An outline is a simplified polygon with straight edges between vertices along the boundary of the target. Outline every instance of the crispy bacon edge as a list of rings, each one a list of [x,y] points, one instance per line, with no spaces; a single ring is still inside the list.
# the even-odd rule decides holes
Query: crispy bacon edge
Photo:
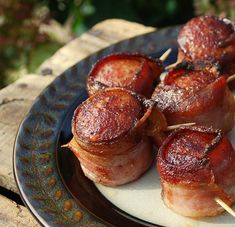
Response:
[[[221,213],[225,210],[214,201],[217,196],[230,206],[235,203],[235,152],[231,144],[227,138],[222,135],[220,130],[216,130],[204,127],[183,127],[171,133],[161,146],[157,155],[157,162],[156,167],[160,175],[160,179],[162,187],[162,198],[167,207],[171,208],[174,211],[182,215],[197,218],[209,216],[214,216]],[[186,170],[183,165],[179,166],[175,166],[165,160],[164,155],[168,146],[178,133],[182,132],[184,130],[189,130],[207,133],[214,133],[215,137],[211,144],[208,145],[205,150],[205,157],[195,165],[187,165]],[[214,166],[219,164],[223,166]],[[223,152],[225,148],[227,152]],[[225,165],[221,163],[225,161]],[[209,159],[208,155],[212,156]]]
[[[153,58],[142,53],[132,52],[134,53],[126,52],[120,52],[116,53],[113,53],[104,57],[96,62],[93,66],[88,74],[87,80],[86,82],[86,86],[89,96],[93,95],[94,94],[99,90],[107,88],[107,85],[101,83],[95,80],[96,75],[98,70],[105,64],[113,60],[120,59],[144,59],[145,61],[142,65],[141,69],[138,73],[133,75],[133,84],[135,83],[136,90],[133,90],[133,88],[124,86],[123,84],[123,87],[134,92],[139,93],[146,96],[146,97],[150,97],[154,89],[154,85],[159,81],[160,81],[160,75],[163,70],[163,62],[158,59]]]
[[[234,65],[235,56],[234,52],[235,46],[235,23],[230,20],[226,18],[218,17],[214,16],[210,16],[206,15],[208,16],[202,16],[193,18],[184,25],[181,29],[179,33],[177,43],[178,41],[178,60],[176,60],[180,62],[183,61],[191,61],[196,62],[197,60],[201,60],[210,62],[214,64],[219,64],[224,74],[228,76],[234,74],[235,72],[235,63]],[[227,38],[228,39],[224,39],[217,43],[218,44],[214,47],[217,49],[217,52],[222,52],[215,57],[211,56],[210,57],[210,53],[207,54],[203,57],[196,58],[192,56],[194,55],[188,51],[185,50],[181,45],[182,41],[179,40],[184,39],[184,35],[188,33],[187,30],[194,29],[196,27],[194,23],[200,23],[200,19],[208,20],[207,19],[211,20],[218,21],[218,23],[223,23],[233,29],[233,33],[230,34]],[[205,28],[201,28],[202,32],[210,32],[211,28],[209,30],[207,26]],[[206,46],[202,43],[200,45],[205,47],[200,51],[207,51],[207,50]],[[213,42],[213,38],[211,36],[209,41]],[[205,33],[203,38],[208,38]],[[190,46],[190,41],[189,40],[189,44]],[[194,44],[192,43],[191,43],[192,46]],[[217,35],[216,33],[213,35]]]
[[[70,142],[68,147],[74,154],[78,159],[85,176],[94,182],[113,187],[114,186],[122,185],[136,180],[144,174],[150,167],[152,165],[153,159],[152,145],[149,138],[145,137],[136,145],[128,150],[124,153],[120,154],[100,155],[93,154],[81,148],[78,144],[74,139]]]
[[[195,67],[200,70],[204,68],[209,72],[214,73],[216,77],[215,81],[186,98],[182,97],[182,99],[176,103],[175,102],[171,95],[175,96],[179,96],[179,94],[185,93],[185,90],[176,87],[171,85],[165,85],[163,80],[156,88],[152,95],[152,99],[155,100],[159,109],[166,117],[167,121],[169,125],[185,123],[190,122],[194,122],[199,125],[211,126],[217,129],[222,129],[223,132],[229,132],[233,127],[234,123],[235,103],[234,98],[232,93],[228,87],[226,81],[226,77],[222,75],[218,76],[217,66],[213,67],[206,63],[203,65],[200,60]],[[177,73],[182,70],[194,70],[193,63],[185,62],[169,72],[174,76],[174,71]],[[171,102],[170,106],[166,107],[159,105],[159,100],[162,102]],[[171,79],[166,77],[165,79]]]
[[[78,136],[76,132],[76,118],[79,107],[75,110],[72,121],[72,132],[75,139],[80,146],[91,153],[103,155],[112,153],[113,154],[120,154],[133,147],[139,142],[144,135],[147,135],[152,138],[156,143],[156,144],[160,145],[165,137],[165,133],[163,132],[167,128],[167,124],[166,120],[164,116],[156,107],[154,101],[145,98],[145,97],[128,90],[121,88],[108,88],[104,90],[121,90],[127,92],[136,98],[143,106],[144,112],[142,116],[138,121],[126,134],[121,137],[116,138],[115,140],[111,140],[103,142],[92,142]],[[93,95],[92,97],[99,95],[99,92]]]

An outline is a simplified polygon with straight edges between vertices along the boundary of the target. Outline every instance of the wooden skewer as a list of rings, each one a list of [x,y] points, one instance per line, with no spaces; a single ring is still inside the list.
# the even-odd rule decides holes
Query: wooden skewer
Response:
[[[172,64],[165,67],[166,70],[170,69],[176,66],[180,63],[182,62],[178,60],[176,62]],[[234,74],[230,76],[229,76],[226,81],[228,83],[233,80],[235,79],[235,74]],[[163,56],[166,52],[162,55]]]
[[[163,62],[167,59],[172,50],[170,47],[166,52],[162,54],[162,55],[159,59]]]
[[[223,208],[225,209],[223,210],[225,210],[234,217],[235,217],[235,211],[230,207],[223,201],[219,198],[217,197],[215,197],[215,201]]]
[[[184,123],[182,124],[172,125],[167,127],[165,131],[171,131],[177,129],[181,127],[188,126],[192,126],[196,124],[197,123]]]
[[[76,147],[77,146],[77,142],[76,144],[75,140],[73,136],[72,140],[71,140],[66,144],[60,146],[63,148],[69,148],[69,149],[73,147]]]
[[[230,76],[229,76],[226,81],[228,83],[235,79],[235,74]]]
[[[166,70],[168,70],[174,67],[180,63],[182,62],[179,60],[176,61],[176,62],[172,64],[165,67]]]
[[[167,127],[165,130],[166,131],[172,131],[181,127],[188,126],[192,126],[196,124],[197,123],[192,122],[194,123],[185,123],[179,124],[168,126]],[[67,144],[65,144],[60,147],[69,147],[69,143]]]
[[[176,61],[176,62],[172,64],[165,67],[166,70],[170,69],[174,67],[180,63],[182,61]],[[235,80],[235,74],[230,76],[229,76],[226,81],[228,83],[234,80]],[[163,56],[165,54],[164,52]]]

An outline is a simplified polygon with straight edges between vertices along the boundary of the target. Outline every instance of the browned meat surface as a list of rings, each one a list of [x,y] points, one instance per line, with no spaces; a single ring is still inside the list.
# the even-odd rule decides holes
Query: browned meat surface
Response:
[[[213,16],[200,16],[192,19],[184,25],[179,34],[178,39],[179,49],[178,60],[182,61],[185,60],[195,61],[199,59],[212,62],[218,62],[221,66],[224,73],[233,74],[235,73],[233,64],[235,60],[235,26],[233,22],[225,18],[221,18]]]
[[[153,59],[143,54],[135,53],[115,53],[105,57],[97,62],[91,70],[88,76],[87,83],[87,88],[89,95],[91,95],[102,89],[106,87],[121,87],[135,92],[143,95],[147,97],[150,97],[153,91],[155,85],[158,80],[163,68],[161,60]]]
[[[190,122],[194,122],[199,125],[210,126],[216,129],[221,129],[225,132],[227,132],[233,128],[234,122],[235,103],[233,95],[229,89],[226,82],[226,77],[222,76],[219,76],[215,73],[206,69],[200,69],[183,66],[174,69],[168,73],[164,80],[156,88],[151,98],[157,102],[157,106],[161,112],[163,112],[167,119],[168,125],[171,125]]]
[[[110,186],[118,185],[130,182],[140,177],[150,166],[153,159],[152,154],[152,143],[150,142],[151,136],[158,144],[161,143],[164,136],[163,130],[167,127],[165,117],[155,108],[153,100],[148,100],[142,96],[127,90],[120,88],[109,88],[96,93],[85,101],[75,110],[72,123],[72,128],[73,138],[68,145],[79,160],[85,175],[92,180],[99,183]]]
[[[225,210],[214,201],[217,196],[229,205],[233,204],[235,200],[235,152],[229,140],[221,134],[219,130],[216,131],[210,128],[202,127],[189,127],[187,128],[182,128],[172,133],[164,142],[160,148],[157,159],[157,166],[160,176],[162,188],[162,197],[166,205],[174,211],[182,215],[192,217],[197,217],[214,216],[219,214]]]

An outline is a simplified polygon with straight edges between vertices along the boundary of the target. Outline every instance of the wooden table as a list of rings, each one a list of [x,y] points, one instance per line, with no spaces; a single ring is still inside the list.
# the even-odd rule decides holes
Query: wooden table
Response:
[[[13,198],[17,198],[18,191],[13,174],[12,160],[14,140],[20,123],[30,108],[33,102],[40,92],[62,72],[77,62],[89,55],[103,48],[122,40],[153,31],[156,29],[135,23],[117,19],[110,19],[97,24],[90,30],[66,45],[59,50],[50,58],[43,63],[39,69],[37,74],[27,75],[0,91],[0,164],[0,193],[0,226],[40,226],[25,206],[16,203]],[[8,196],[13,194],[13,197]]]

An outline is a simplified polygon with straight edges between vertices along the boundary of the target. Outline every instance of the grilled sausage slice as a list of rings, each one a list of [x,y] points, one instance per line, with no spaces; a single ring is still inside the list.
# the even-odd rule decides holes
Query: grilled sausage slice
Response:
[[[199,59],[206,61],[212,62],[216,62],[220,64],[223,70],[222,72],[225,74],[231,75],[235,73],[235,63],[234,65],[235,57],[235,24],[231,21],[229,19],[216,17],[217,16],[200,16],[192,19],[184,25],[179,34],[178,39],[179,48],[178,51],[178,60],[180,61],[187,60],[195,62]]]
[[[235,201],[235,152],[229,140],[218,130],[214,130],[210,128],[202,127],[190,127],[186,128],[182,128],[172,133],[163,143],[159,150],[157,161],[157,168],[159,172],[162,188],[162,197],[165,204],[175,212],[185,216],[194,217],[214,216],[224,212],[223,208],[215,202],[215,197],[218,197],[231,206]]]
[[[96,93],[85,101],[75,110],[72,122],[72,128],[73,138],[68,145],[79,160],[85,175],[92,180],[105,185],[112,186],[123,184],[134,180],[141,176],[150,166],[153,160],[152,153],[152,144],[149,137],[154,138],[157,142],[162,142],[162,130],[167,127],[165,117],[154,107],[154,102],[130,91],[120,88],[109,88]],[[154,124],[160,121],[160,125]]]
[[[87,90],[89,95],[92,95],[101,89],[108,87],[121,87],[135,92],[143,95],[147,97],[150,97],[156,84],[163,69],[163,66],[161,61],[157,59],[154,59],[146,55],[139,53],[114,53],[103,58],[96,63],[91,70],[88,75],[87,84]]]
[[[211,126],[216,129],[220,129],[224,132],[230,131],[233,127],[234,123],[235,103],[233,95],[229,89],[226,82],[226,77],[219,75],[213,68],[200,68],[191,63],[184,63],[170,71],[165,78],[156,88],[151,98],[155,100],[160,111],[165,114],[168,124],[171,125],[192,122],[199,124],[197,125]]]

